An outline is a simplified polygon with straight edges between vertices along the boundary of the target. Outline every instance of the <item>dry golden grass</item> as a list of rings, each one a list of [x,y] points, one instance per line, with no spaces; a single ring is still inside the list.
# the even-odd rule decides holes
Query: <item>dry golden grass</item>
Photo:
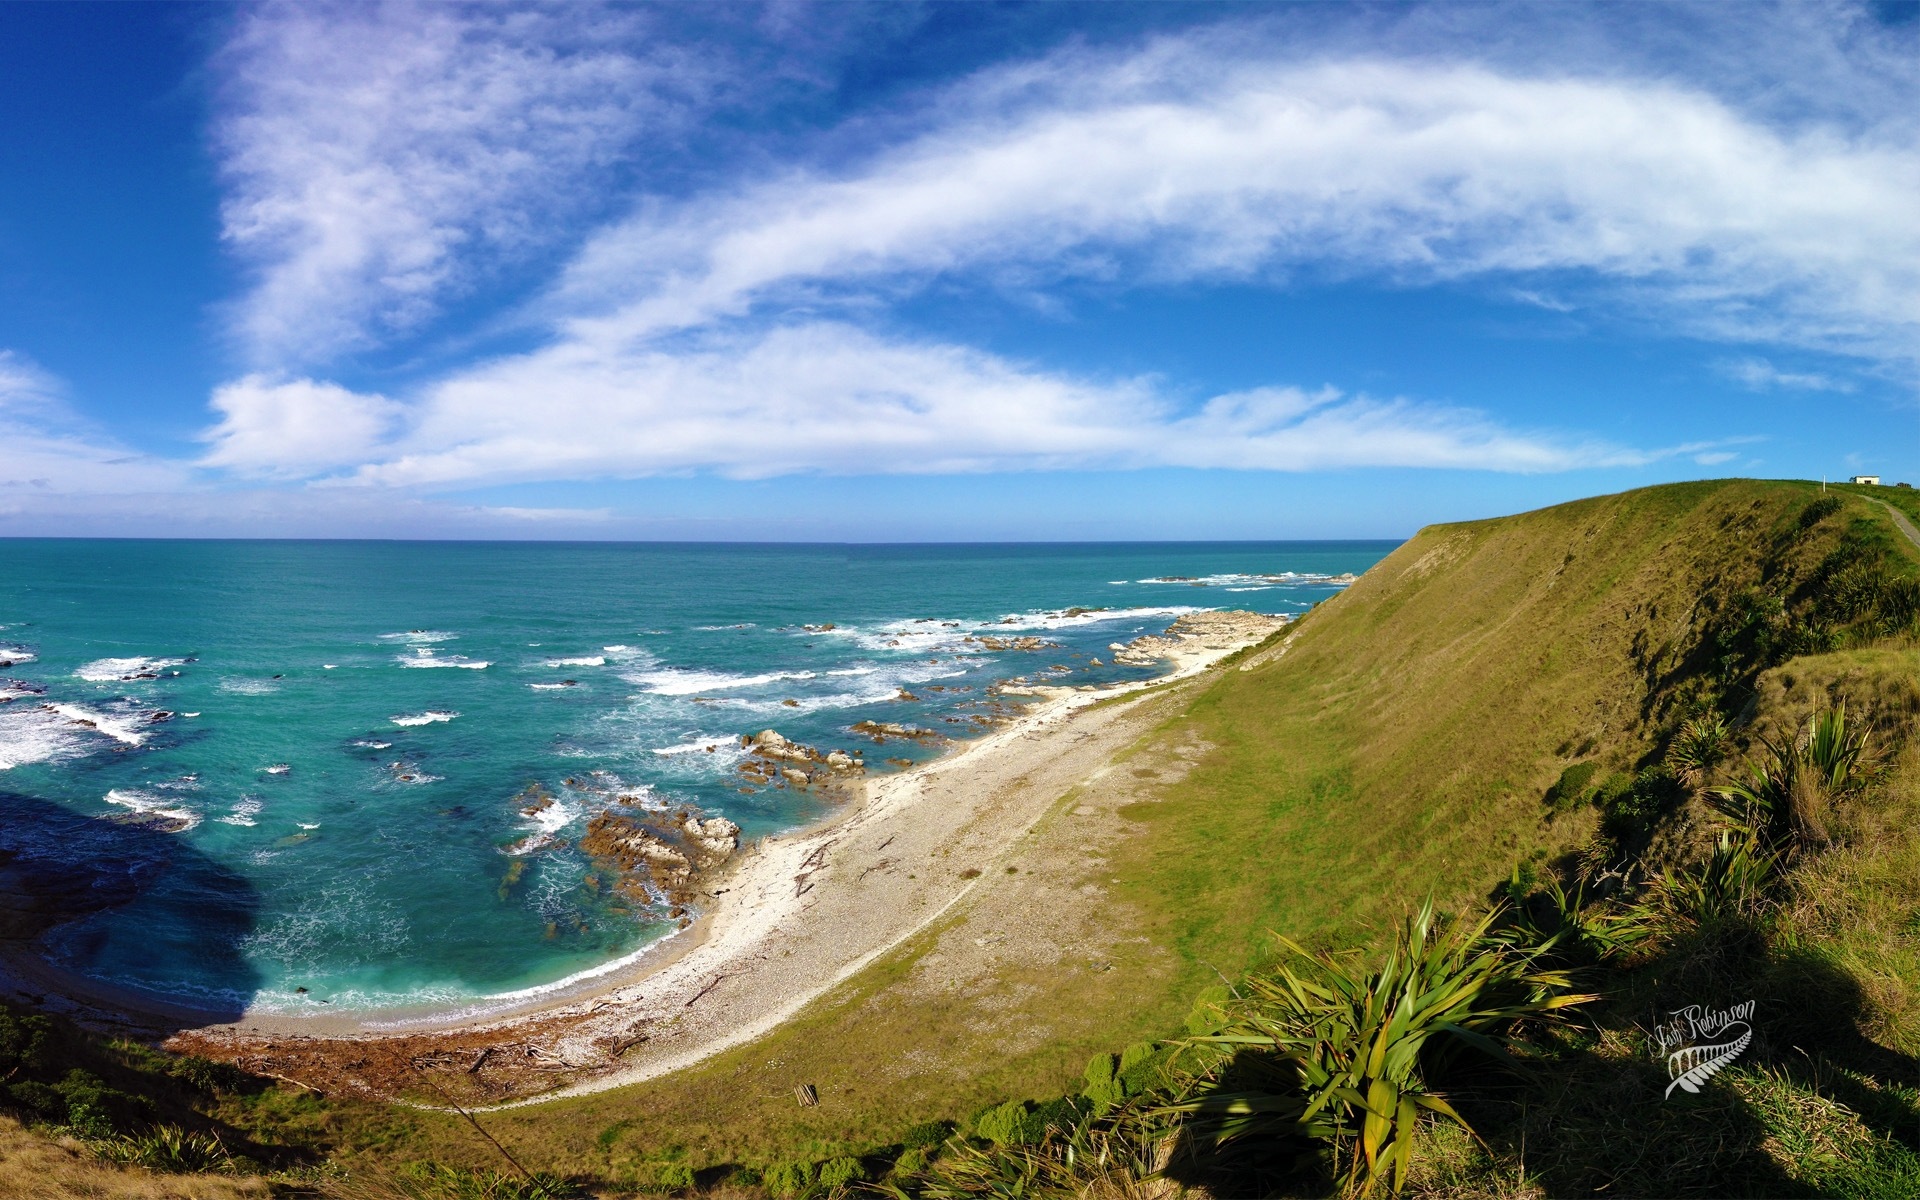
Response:
[[[0,1117],[0,1195],[9,1200],[263,1200],[273,1194],[265,1179],[222,1176],[153,1174],[143,1170],[112,1166],[93,1159],[82,1145],[69,1139],[54,1141],[34,1134],[10,1118]]]

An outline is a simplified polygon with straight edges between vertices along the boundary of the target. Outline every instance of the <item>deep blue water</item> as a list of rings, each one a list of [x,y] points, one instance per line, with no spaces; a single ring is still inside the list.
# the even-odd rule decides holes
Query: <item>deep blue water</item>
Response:
[[[1109,648],[1198,607],[1297,613],[1336,590],[1326,576],[1363,571],[1393,548],[1389,542],[904,546],[0,540],[0,786],[11,797],[0,837],[77,848],[71,816],[111,838],[93,859],[127,859],[139,886],[45,936],[49,956],[86,974],[178,998],[296,1011],[323,1003],[360,1009],[467,1000],[547,985],[631,953],[672,929],[661,912],[610,912],[572,840],[618,793],[728,816],[752,838],[816,818],[822,800],[786,789],[741,790],[737,737],[766,728],[819,747],[868,748],[868,761],[938,752],[898,742],[879,752],[847,728],[865,718],[966,733],[993,683],[1018,676],[1074,684],[1150,676],[1148,669],[1090,665]],[[1040,634],[1058,649],[990,653],[968,635]],[[537,781],[560,799],[538,818],[523,815],[522,789]]]

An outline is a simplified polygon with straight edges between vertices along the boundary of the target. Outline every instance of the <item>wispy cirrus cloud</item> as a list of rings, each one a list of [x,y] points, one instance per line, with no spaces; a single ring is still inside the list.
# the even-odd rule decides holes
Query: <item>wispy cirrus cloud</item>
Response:
[[[17,509],[28,501],[91,494],[123,494],[180,487],[190,474],[183,465],[133,450],[79,416],[67,402],[62,381],[16,351],[0,349],[0,516]]]
[[[1034,100],[1031,82],[1007,111],[975,109],[843,172],[803,171],[662,211],[657,206],[593,240],[566,275],[558,294],[584,332],[634,338],[752,313],[757,308],[953,278],[1049,285],[1083,279],[1134,286],[1191,281],[1279,280],[1303,268],[1382,277],[1398,282],[1573,273],[1614,291],[1617,309],[1649,309],[1711,336],[1754,337],[1911,358],[1920,333],[1920,145],[1828,129],[1788,133],[1741,114],[1710,94],[1661,80],[1521,74],[1472,65],[1356,58],[1324,62],[1226,61],[1175,45],[1096,65],[1070,59]]]
[[[642,134],[674,126],[715,82],[713,67],[672,42],[646,42],[641,17],[597,7],[456,6],[390,0],[372,4],[274,2],[242,16],[217,62],[223,79],[215,141],[228,194],[222,208],[223,237],[252,274],[252,286],[231,308],[231,321],[246,354],[261,367],[288,370],[416,330],[499,265],[551,245],[585,209],[598,173],[632,149]]]
[[[1781,369],[1765,358],[1748,357],[1721,362],[1718,366],[1722,374],[1755,391],[1790,390],[1848,393],[1856,389],[1850,382],[1817,372],[1800,372]]]

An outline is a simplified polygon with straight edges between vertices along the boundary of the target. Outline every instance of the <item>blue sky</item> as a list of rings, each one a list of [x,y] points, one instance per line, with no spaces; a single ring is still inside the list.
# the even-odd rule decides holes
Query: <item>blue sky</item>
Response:
[[[1421,526],[1666,480],[1723,475],[1920,478],[1920,6],[1446,5],[91,5],[11,3],[0,16],[0,534],[840,539],[1400,537]]]

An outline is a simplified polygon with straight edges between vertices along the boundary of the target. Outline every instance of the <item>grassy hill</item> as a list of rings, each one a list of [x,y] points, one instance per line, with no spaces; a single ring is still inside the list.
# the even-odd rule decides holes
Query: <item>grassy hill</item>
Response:
[[[1099,961],[1092,968],[996,961],[960,988],[928,984],[994,934],[982,915],[955,915],[757,1043],[657,1082],[483,1117],[487,1130],[526,1164],[614,1188],[669,1190],[687,1180],[753,1192],[780,1163],[856,1158],[877,1172],[933,1121],[965,1123],[991,1102],[1070,1095],[1090,1054],[1176,1034],[1198,992],[1271,962],[1277,933],[1320,947],[1373,946],[1425,896],[1463,912],[1502,894],[1538,905],[1545,884],[1598,874],[1642,888],[1701,869],[1716,826],[1699,789],[1676,781],[1674,743],[1706,721],[1730,725],[1721,780],[1765,733],[1791,737],[1807,715],[1844,699],[1876,724],[1881,752],[1872,782],[1832,814],[1830,840],[1770,876],[1765,902],[1727,925],[1670,919],[1640,958],[1595,970],[1610,998],[1552,1047],[1558,1092],[1516,1092],[1505,1082],[1466,1090],[1485,1145],[1434,1131],[1418,1186],[1444,1195],[1676,1194],[1897,1195],[1920,1179],[1920,1079],[1911,1057],[1920,1047],[1920,840],[1914,833],[1920,781],[1912,750],[1920,555],[1872,498],[1795,482],[1721,481],[1644,489],[1494,520],[1430,527],[1279,639],[1160,699],[1158,723],[1106,780],[1067,797],[1009,862],[996,925],[1044,912]],[[1661,1105],[1663,1080],[1634,1031],[1661,1007],[1742,992],[1792,1000],[1702,1106]],[[361,1106],[306,1107],[299,1134],[346,1164],[430,1159],[497,1169],[498,1154],[462,1122],[436,1114]],[[797,1108],[790,1080],[810,1080],[831,1103]]]

